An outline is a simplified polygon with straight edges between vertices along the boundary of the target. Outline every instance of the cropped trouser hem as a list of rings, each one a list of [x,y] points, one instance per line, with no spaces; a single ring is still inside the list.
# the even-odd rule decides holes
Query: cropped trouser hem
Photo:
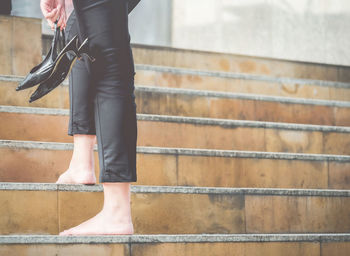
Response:
[[[70,136],[74,136],[74,134],[79,134],[92,135],[96,135],[96,129],[95,131],[94,127],[88,126],[82,126],[78,125],[74,126],[75,125],[71,125],[68,128],[68,132],[66,133]]]
[[[100,183],[118,182],[123,183],[127,183],[136,182],[137,180],[136,178],[128,179],[121,179],[117,177],[105,176],[106,177],[101,177],[100,179]]]
[[[85,130],[84,131],[80,130],[78,131],[76,130],[72,132],[68,132],[67,135],[72,136],[77,135],[75,134],[88,135],[97,135],[95,134],[97,133],[89,132]]]

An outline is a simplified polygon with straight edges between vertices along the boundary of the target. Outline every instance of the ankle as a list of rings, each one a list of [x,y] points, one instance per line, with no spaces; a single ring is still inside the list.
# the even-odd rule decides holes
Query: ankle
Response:
[[[70,170],[71,169],[78,170],[93,170],[94,168],[94,160],[92,159],[83,160],[81,159],[77,159],[73,157],[72,157],[71,161],[69,165]]]
[[[102,211],[106,213],[107,214],[115,216],[124,217],[130,217],[131,215],[131,211],[130,207],[125,206],[123,207],[119,206],[121,205],[110,206],[112,205],[104,205]]]
[[[94,167],[92,165],[84,164],[76,164],[72,163],[74,164],[70,164],[68,169],[75,172],[81,172],[79,173],[83,172],[90,173],[94,172]]]
[[[131,222],[132,220],[131,215],[131,211],[130,207],[111,206],[110,205],[106,206],[105,204],[102,210],[102,211],[105,216],[113,220],[115,220],[119,222]]]

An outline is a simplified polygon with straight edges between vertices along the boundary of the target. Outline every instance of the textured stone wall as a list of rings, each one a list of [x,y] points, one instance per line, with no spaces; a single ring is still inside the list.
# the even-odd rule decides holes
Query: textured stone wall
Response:
[[[202,50],[214,51],[301,61],[342,65],[350,65],[350,5],[350,1],[345,0],[212,0],[142,0],[129,17],[130,31],[132,43],[136,43]],[[13,15],[32,17],[42,17],[39,5],[40,0],[13,0]],[[44,21],[42,27],[44,35],[51,32]]]
[[[0,74],[13,75],[25,75],[34,65],[38,64],[41,60],[42,45],[40,23],[40,19],[21,17],[13,17],[6,15],[0,15]]]
[[[345,0],[222,0],[174,0],[173,13],[173,46],[184,48],[190,48],[276,58],[324,63],[350,65],[350,1]]]

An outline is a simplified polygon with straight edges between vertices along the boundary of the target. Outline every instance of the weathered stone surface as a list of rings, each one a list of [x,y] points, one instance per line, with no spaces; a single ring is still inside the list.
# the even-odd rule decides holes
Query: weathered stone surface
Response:
[[[246,215],[246,231],[249,233],[283,233],[330,232],[349,232],[350,228],[350,220],[343,217],[350,214],[349,198],[345,197],[297,197],[275,196],[252,196],[250,195],[246,197],[245,207]]]
[[[277,256],[281,255],[296,256],[319,256],[320,254],[319,245],[314,243],[244,243],[184,243],[168,244],[138,244],[132,245],[132,255],[139,256],[168,255],[184,255],[189,256],[193,255],[214,256],[224,255],[239,256]]]
[[[58,230],[57,194],[55,191],[0,191],[0,226],[1,234],[57,234]]]
[[[341,164],[336,162],[330,162],[329,165],[329,187],[332,189],[348,189],[350,186],[350,171],[349,173],[350,167],[350,163],[345,163]]]
[[[316,80],[288,78],[238,73],[211,71],[206,71],[191,69],[178,68],[136,64],[136,73],[135,80],[137,84],[144,85],[179,88],[185,88],[201,90],[220,91],[242,93],[249,93],[263,95],[268,95],[303,98],[313,99],[336,100],[343,100],[348,101],[350,98],[350,91],[349,84],[339,82]]]
[[[116,256],[130,256],[129,251],[129,246],[126,244],[88,244],[83,244],[59,245],[55,244],[45,245],[40,244],[38,245],[0,245],[0,255],[14,256],[23,255],[30,256],[45,255],[66,256],[70,255],[81,256],[91,255]]]
[[[231,151],[160,148],[139,147],[137,157],[138,180],[137,185],[178,185],[232,187],[256,187],[293,188],[341,188],[346,189],[350,187],[347,171],[350,159],[345,156],[319,155],[312,155],[265,153]],[[4,143],[4,147],[0,147],[0,153],[5,156],[0,164],[0,181],[15,182],[55,182],[61,173],[67,169],[72,155],[73,144],[17,142],[19,143]],[[95,175],[99,178],[99,160],[96,146],[94,154],[95,158]]]
[[[341,232],[346,233],[350,228],[350,222],[340,218],[350,213],[349,201],[350,195],[348,190],[341,191],[274,189],[243,189],[182,187],[132,186],[132,216],[136,234],[200,234],[205,233],[220,234],[271,233],[324,233]],[[29,184],[25,186],[21,183],[15,184],[7,184],[1,183],[0,192],[3,208],[2,216],[4,221],[0,224],[4,234],[32,233],[41,234],[53,234],[80,223],[98,213],[103,204],[102,185],[96,186],[44,184]],[[35,222],[29,221],[38,217],[42,222]]]
[[[22,235],[0,236],[0,253],[6,255],[38,255],[44,252],[49,255],[53,254],[58,255],[86,255],[92,253],[106,255],[120,255],[124,256],[141,255],[164,255],[165,253],[171,255],[242,255],[246,256],[257,255],[304,255],[311,256],[333,255],[334,252],[341,256],[347,255],[349,236],[348,234],[319,234],[248,234],[242,235],[238,234],[223,235],[225,234],[171,235],[135,235],[103,236],[68,236]]]
[[[171,116],[143,115],[138,114],[138,146],[147,146],[185,148],[218,149],[233,150],[302,153],[325,154],[334,154],[345,155],[350,154],[350,129],[346,127],[331,127],[299,125],[277,124],[254,121],[244,121],[192,118]],[[0,127],[0,134],[3,139],[12,140],[46,141],[57,142],[73,142],[73,137],[67,135],[68,121],[67,111],[62,110],[58,111],[44,111],[34,108],[18,108],[3,106],[0,118],[8,125]]]
[[[143,64],[178,67],[205,70],[225,71],[241,73],[259,74],[266,75],[288,77],[325,80],[349,82],[348,67],[335,66],[310,63],[304,63],[262,58],[219,53],[170,48],[168,47],[155,46],[133,45],[133,51],[135,63]]]
[[[41,26],[41,20],[36,18],[31,18],[0,15],[0,29],[1,33],[0,38],[0,57],[1,61],[0,68],[0,74],[5,75],[26,75],[31,69],[42,61],[42,49]]]

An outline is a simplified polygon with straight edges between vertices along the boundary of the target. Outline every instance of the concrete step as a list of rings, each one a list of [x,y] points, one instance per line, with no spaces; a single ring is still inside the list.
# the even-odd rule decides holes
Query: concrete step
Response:
[[[137,159],[138,185],[187,186],[230,187],[279,188],[336,189],[350,189],[350,156],[324,155],[312,154],[273,153],[249,151],[215,150],[180,148],[137,147]],[[69,143],[57,143],[22,141],[14,141],[0,140],[0,154],[3,158],[0,162],[0,181],[9,182],[56,182],[57,178],[68,168],[72,154],[73,144]],[[99,162],[96,144],[94,150],[96,177],[99,177]]]
[[[198,234],[182,235],[178,234],[174,235],[140,235],[96,236],[67,236],[45,235],[16,235],[0,236],[0,254],[9,256],[28,255],[50,255],[65,256],[70,255],[81,256],[85,255],[124,256],[144,256],[167,255],[172,256],[176,255],[191,256],[195,255],[208,256],[228,255],[233,256],[277,256],[281,255],[296,256],[347,256],[350,246],[350,235],[346,233],[340,234],[332,234],[316,233],[314,234],[250,234],[246,235],[238,234]]]
[[[288,77],[345,82],[350,82],[350,67],[293,61],[284,60],[231,54],[213,52],[199,51],[158,46],[138,45],[133,43],[133,52],[135,63],[140,64],[177,67],[204,70],[223,71],[239,73],[262,74],[277,77]]]
[[[346,233],[350,231],[350,218],[343,218],[350,214],[350,190],[282,189],[185,187],[175,186],[132,186],[131,192],[132,208],[132,217],[136,234],[180,234],[223,233],[227,234],[280,233]],[[44,183],[0,183],[0,216],[0,226],[1,234],[56,234],[63,230],[76,225],[93,216],[101,210],[103,203],[102,185],[63,185]]]
[[[350,127],[311,125],[250,121],[245,121],[221,119],[169,116],[142,114],[137,114],[138,124],[138,145],[143,146],[173,147],[240,150],[283,152],[350,155]],[[73,142],[73,136],[67,136],[69,116],[68,110],[24,107],[0,106],[0,118],[7,125],[0,127],[0,135],[2,139],[13,140],[47,141],[54,142]]]
[[[316,100],[303,99],[245,94],[185,89],[138,86],[136,93],[138,111],[147,114],[154,114],[173,115],[207,117],[248,120],[312,124],[346,126],[350,126],[350,102],[338,101]]]
[[[0,92],[2,96],[0,99],[0,105],[26,106],[35,107],[58,108],[69,108],[69,98],[68,79],[65,80],[64,83],[59,86],[52,91],[47,95],[40,99],[31,103],[28,102],[31,95],[37,88],[37,86],[33,87],[23,90],[19,91],[15,91],[15,89],[18,85],[21,80],[25,77],[21,76],[10,76],[0,75]]]
[[[42,61],[41,20],[42,19],[0,15],[0,61],[0,74],[9,75],[26,75],[31,69]]]
[[[216,91],[236,93],[246,93],[276,96],[327,100],[350,101],[350,83],[304,79],[298,79],[247,74],[213,71],[205,71],[189,69],[147,65],[135,64],[136,72],[135,81],[136,85],[158,86],[162,87],[179,88]],[[0,75],[0,88],[4,95],[10,96],[12,93],[21,94],[26,98],[30,97],[29,90],[32,94],[33,89],[29,89],[25,92],[14,92],[14,89],[24,77],[20,76],[8,76]],[[63,83],[68,85],[68,78]],[[6,86],[2,89],[1,86]]]
[[[138,113],[152,114],[173,115],[207,117],[263,121],[314,124],[327,125],[350,126],[350,102],[309,99],[258,95],[188,89],[172,88],[165,88],[153,86],[136,86],[135,90],[137,109]],[[29,96],[35,88],[31,90],[15,91],[14,83],[0,86],[3,97],[0,99],[0,105],[9,105],[39,107],[57,107],[69,108],[69,104],[68,87],[63,85],[53,92],[34,103],[28,103]]]
[[[280,77],[275,77],[263,75],[258,75],[217,71],[204,71],[192,69],[136,64],[136,69],[135,84],[142,85],[178,88],[183,88],[200,90],[221,91],[236,93],[247,93],[276,96],[315,99],[331,100],[350,101],[350,83],[305,79],[300,79]]]

